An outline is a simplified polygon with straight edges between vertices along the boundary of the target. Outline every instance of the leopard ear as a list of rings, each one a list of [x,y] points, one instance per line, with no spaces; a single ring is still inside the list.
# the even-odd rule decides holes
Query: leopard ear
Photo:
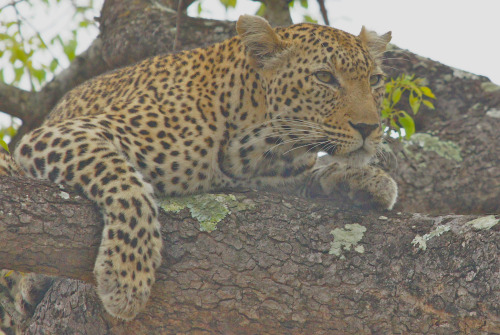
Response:
[[[391,32],[388,32],[383,35],[379,36],[373,31],[368,30],[363,26],[361,31],[358,37],[361,39],[362,43],[366,45],[374,57],[379,58],[386,50],[387,45],[390,41],[392,37]]]
[[[236,26],[237,31],[250,56],[257,66],[264,67],[267,61],[277,56],[286,49],[286,45],[276,33],[266,20],[257,16],[243,15],[238,18]]]

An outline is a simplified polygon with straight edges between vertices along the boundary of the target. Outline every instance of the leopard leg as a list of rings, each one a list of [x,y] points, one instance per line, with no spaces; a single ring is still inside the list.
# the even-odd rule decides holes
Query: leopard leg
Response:
[[[104,224],[102,239],[94,269],[97,285],[97,291],[107,311],[114,316],[127,320],[132,319],[145,305],[155,280],[154,273],[161,261],[161,242],[158,212],[153,195],[153,188],[116,148],[111,139],[113,135],[77,119],[53,126],[40,128],[24,137],[15,153],[16,160],[27,173],[35,178],[48,179],[56,183],[63,183],[74,186],[79,189],[90,199],[96,202],[103,212]]]
[[[329,196],[337,193],[346,192],[350,199],[363,205],[385,209],[392,209],[396,201],[397,195],[397,184],[386,172],[377,167],[369,165],[362,167],[348,167],[338,163],[332,163],[325,166],[319,167],[312,171],[311,175],[303,190],[305,194],[310,196],[319,195],[324,195]]]

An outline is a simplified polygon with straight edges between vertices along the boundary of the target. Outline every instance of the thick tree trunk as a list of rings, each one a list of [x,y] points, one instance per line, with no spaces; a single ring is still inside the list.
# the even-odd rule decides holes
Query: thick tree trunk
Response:
[[[164,240],[163,263],[147,309],[134,321],[127,323],[116,321],[104,312],[91,286],[75,280],[57,280],[40,304],[28,325],[28,333],[73,334],[163,334],[186,333],[269,334],[348,334],[427,332],[500,332],[500,249],[500,219],[457,215],[435,216],[389,212],[367,212],[323,199],[307,200],[293,196],[250,192],[236,195],[237,201],[229,209],[232,213],[226,216],[211,233],[201,231],[199,222],[186,209],[176,213],[161,213]],[[91,275],[102,226],[99,214],[91,203],[72,192],[40,181],[8,178],[0,185],[0,232],[2,239],[0,266],[91,281]]]

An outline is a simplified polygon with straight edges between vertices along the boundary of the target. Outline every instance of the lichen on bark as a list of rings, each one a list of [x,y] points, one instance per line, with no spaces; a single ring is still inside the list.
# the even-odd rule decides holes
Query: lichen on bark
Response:
[[[217,228],[217,224],[233,211],[241,211],[253,207],[252,203],[243,199],[238,199],[232,194],[202,194],[200,195],[186,196],[182,197],[166,198],[160,200],[160,206],[164,211],[177,213],[184,208],[189,208],[192,217],[198,220],[201,231],[211,232]]]

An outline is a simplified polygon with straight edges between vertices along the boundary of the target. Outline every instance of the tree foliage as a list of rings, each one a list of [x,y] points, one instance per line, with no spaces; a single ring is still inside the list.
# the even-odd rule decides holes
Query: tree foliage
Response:
[[[436,97],[430,88],[424,85],[424,79],[415,77],[415,75],[408,75],[402,74],[396,78],[391,78],[386,85],[386,94],[382,104],[381,114],[386,126],[386,132],[395,131],[401,139],[402,135],[408,140],[415,132],[415,124],[413,118],[418,112],[422,104],[433,110],[435,105],[429,99],[435,99]],[[410,113],[401,108],[402,102],[401,98],[405,96],[405,92],[408,97],[408,102],[411,109]],[[404,134],[401,133],[404,128]]]
[[[48,81],[65,68],[76,56],[78,47],[86,37],[94,37],[97,33],[97,25],[94,19],[102,5],[102,0],[73,0],[69,1],[55,0],[12,0],[0,7],[0,82],[33,91],[37,91]],[[1,119],[0,134],[0,146],[7,150],[6,140],[13,137],[20,124],[19,120],[12,118]]]
[[[70,1],[54,0],[19,0],[11,1],[0,9],[0,62],[7,65],[0,68],[0,80],[8,84],[19,86],[27,86],[33,91],[38,89],[47,81],[74,59],[82,31],[93,27],[94,35],[97,31],[97,25],[93,18],[103,3],[98,0],[74,0]],[[61,23],[66,30],[55,32],[51,27],[60,27]],[[50,22],[46,21],[50,16]]]

